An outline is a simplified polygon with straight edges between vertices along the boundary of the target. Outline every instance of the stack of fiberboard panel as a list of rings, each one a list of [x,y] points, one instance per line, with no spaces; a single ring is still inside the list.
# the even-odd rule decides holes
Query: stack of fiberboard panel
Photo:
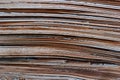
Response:
[[[0,80],[120,80],[120,0],[0,0]]]

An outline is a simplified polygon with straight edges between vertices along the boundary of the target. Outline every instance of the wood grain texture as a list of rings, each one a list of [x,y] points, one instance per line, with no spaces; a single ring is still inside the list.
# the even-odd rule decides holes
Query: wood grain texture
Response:
[[[120,80],[120,0],[0,0],[0,80]]]

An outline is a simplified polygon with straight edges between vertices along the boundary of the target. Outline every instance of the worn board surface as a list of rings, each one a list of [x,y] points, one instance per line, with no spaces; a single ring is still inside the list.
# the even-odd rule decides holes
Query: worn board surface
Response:
[[[0,80],[120,80],[120,0],[0,0]]]

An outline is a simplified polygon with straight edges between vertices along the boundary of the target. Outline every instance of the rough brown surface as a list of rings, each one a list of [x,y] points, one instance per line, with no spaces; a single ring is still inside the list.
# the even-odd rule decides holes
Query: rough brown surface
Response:
[[[120,80],[120,0],[0,0],[0,80]]]

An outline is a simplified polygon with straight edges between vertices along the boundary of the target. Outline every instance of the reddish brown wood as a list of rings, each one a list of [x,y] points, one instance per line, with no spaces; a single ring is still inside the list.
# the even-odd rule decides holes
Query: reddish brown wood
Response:
[[[0,0],[0,80],[120,80],[120,0]]]

